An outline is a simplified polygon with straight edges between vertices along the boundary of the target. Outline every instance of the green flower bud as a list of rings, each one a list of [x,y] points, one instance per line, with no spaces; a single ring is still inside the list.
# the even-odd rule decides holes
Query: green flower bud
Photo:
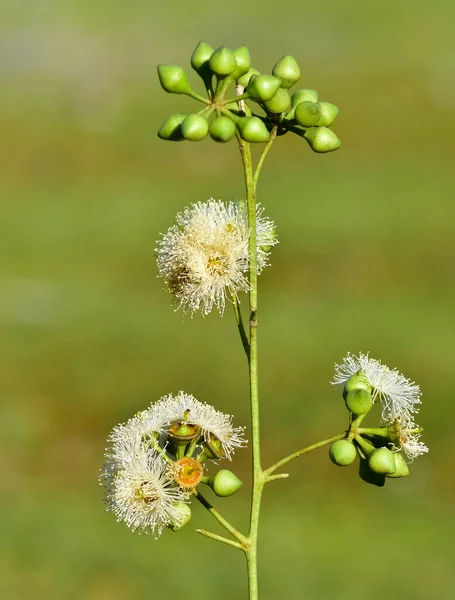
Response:
[[[209,60],[213,53],[213,48],[204,41],[200,41],[197,45],[191,57],[191,66],[200,76],[204,78],[208,74],[209,70]]]
[[[191,517],[191,509],[189,505],[185,503],[180,502],[173,505],[178,509],[182,516],[181,520],[169,525],[169,529],[175,532],[181,529],[190,521]]]
[[[328,127],[332,125],[339,112],[339,108],[335,105],[327,102],[320,102],[319,105],[320,113],[320,117],[319,121],[316,125]]]
[[[356,450],[354,444],[346,439],[342,439],[332,443],[329,449],[329,456],[331,461],[336,465],[341,466],[345,466],[351,464],[355,461],[356,455]]]
[[[292,87],[300,78],[300,69],[298,64],[296,60],[290,55],[285,55],[276,63],[272,70],[272,74],[282,80],[282,87],[287,89]]]
[[[257,117],[240,117],[237,122],[237,126],[242,137],[245,141],[258,143],[267,142],[270,138],[270,134],[262,120]]]
[[[405,477],[410,475],[410,471],[408,465],[403,457],[401,453],[394,453],[394,457],[396,466],[396,470],[395,473],[389,473],[385,476],[392,478],[396,478]]]
[[[181,130],[181,124],[187,115],[181,114],[174,114],[167,119],[161,126],[158,132],[158,137],[164,140],[173,141],[183,141],[184,139]]]
[[[191,114],[186,117],[183,121],[181,125],[181,131],[184,138],[189,141],[200,141],[206,137],[208,133],[209,126],[207,120],[203,117],[199,115],[195,114]]]
[[[262,245],[264,246],[260,246],[260,250],[261,250],[266,253],[269,253],[273,249],[273,245]],[[276,232],[276,228],[274,227],[272,231],[272,233],[273,241],[275,242],[277,238]]]
[[[254,75],[256,76],[260,74],[260,73],[257,69],[251,68],[250,68],[247,73],[236,79],[238,84],[244,86],[242,87],[247,87],[252,76]]]
[[[188,94],[192,93],[191,87],[190,87],[184,70],[180,66],[158,65],[157,69],[160,82],[163,89],[169,93],[184,94]]]
[[[313,151],[319,153],[324,153],[336,150],[340,147],[341,143],[339,139],[333,131],[325,127],[311,127],[305,131],[304,137],[308,142]]]
[[[220,117],[216,118],[210,123],[209,128],[209,134],[214,141],[221,142],[228,142],[235,135],[236,127],[234,123],[230,118],[225,116]]]
[[[316,103],[318,102],[318,92],[313,89],[302,89],[295,91],[291,98],[291,105],[295,108],[301,101],[310,101]]]
[[[243,483],[235,474],[228,470],[222,469],[208,479],[207,483],[212,489],[217,496],[223,497],[227,497],[232,495],[238,491],[242,487]]]
[[[267,112],[279,114],[285,111],[289,108],[290,104],[290,98],[289,94],[286,89],[280,88],[278,90],[271,100],[267,101],[263,105]]]
[[[234,54],[236,65],[234,73],[234,78],[238,80],[242,76],[243,76],[249,72],[251,66],[251,62],[249,50],[247,46],[243,45],[234,50],[233,54]]]
[[[360,460],[359,467],[359,475],[363,481],[376,486],[381,487],[385,485],[385,475],[376,473],[370,469],[366,460]]]
[[[345,398],[348,392],[360,389],[363,389],[371,393],[372,387],[367,378],[365,373],[361,369],[352,376],[346,381],[343,392],[343,397]]]
[[[320,110],[318,104],[310,101],[301,101],[295,108],[294,117],[297,122],[302,126],[306,127],[310,127],[318,124],[321,116]]]
[[[367,414],[373,406],[373,400],[370,393],[364,389],[357,389],[349,392],[345,395],[345,403],[347,408],[353,415],[358,416]]]
[[[371,470],[375,473],[384,475],[396,473],[396,465],[394,453],[387,448],[383,447],[382,448],[376,449],[371,452],[368,457],[368,465]]]
[[[235,70],[236,66],[236,60],[234,54],[231,50],[223,46],[214,51],[209,61],[210,68],[214,74],[220,77],[225,77],[231,74]]]
[[[254,78],[251,78],[246,91],[247,91],[251,99],[257,102],[266,102],[271,100],[281,86],[281,80],[271,75],[258,75]]]

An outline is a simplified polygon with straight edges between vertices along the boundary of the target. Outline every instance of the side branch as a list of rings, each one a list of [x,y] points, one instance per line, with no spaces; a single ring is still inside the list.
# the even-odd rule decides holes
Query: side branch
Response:
[[[223,527],[235,538],[236,538],[242,547],[246,548],[248,545],[248,539],[242,534],[223,517],[221,515],[206,499],[197,489],[193,489],[193,493],[201,504],[205,507],[220,524]]]
[[[270,475],[277,469],[281,467],[289,462],[294,459],[304,454],[329,444],[335,441],[340,440],[346,438],[347,432],[342,433],[332,437],[303,448],[297,451],[282,459],[267,469],[263,472],[267,482],[276,478],[276,477],[270,478]]]
[[[245,551],[245,548],[238,542],[231,540],[219,535],[215,534],[204,529],[196,529],[196,532],[204,536],[209,538],[223,543]]]
[[[243,322],[240,308],[240,304],[238,298],[235,294],[232,294],[232,299],[234,311],[235,316],[238,329],[244,350],[248,360],[250,356],[250,347],[248,337],[246,334]]]

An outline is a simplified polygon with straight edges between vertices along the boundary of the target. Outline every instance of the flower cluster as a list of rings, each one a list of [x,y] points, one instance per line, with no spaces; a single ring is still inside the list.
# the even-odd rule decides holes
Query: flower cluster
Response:
[[[206,202],[197,202],[177,215],[175,224],[162,237],[156,250],[158,271],[182,310],[191,312],[200,311],[206,316],[215,306],[221,314],[224,310],[226,298],[233,301],[240,292],[245,292],[249,290],[247,274],[249,267],[249,252],[248,248],[250,233],[246,208],[242,203],[226,202],[219,200],[211,199]],[[257,270],[259,274],[268,263],[268,253],[272,246],[277,243],[273,222],[263,216],[263,209],[257,206]]]
[[[200,402],[190,395],[180,392],[176,396],[170,395],[164,397],[126,422],[115,427],[109,436],[105,463],[99,480],[105,488],[107,509],[114,513],[118,521],[125,522],[133,531],[137,530],[158,537],[166,526],[177,531],[189,520],[191,514],[188,504],[191,492],[201,482],[210,484],[213,478],[203,481],[205,461],[226,458],[230,459],[236,448],[246,445],[242,428],[234,427],[230,416],[215,410],[212,406]],[[226,471],[230,482],[234,481],[235,492],[242,484],[232,473]],[[226,476],[224,475],[224,489],[226,486]]]
[[[340,365],[335,365],[334,385],[344,385],[353,377],[359,374],[364,377],[371,389],[372,402],[381,404],[383,424],[389,427],[389,437],[397,449],[402,449],[410,461],[429,450],[420,440],[421,429],[415,424],[415,416],[418,411],[418,406],[421,402],[421,392],[419,386],[405,377],[395,369],[391,369],[379,361],[361,353],[357,356],[348,353]]]

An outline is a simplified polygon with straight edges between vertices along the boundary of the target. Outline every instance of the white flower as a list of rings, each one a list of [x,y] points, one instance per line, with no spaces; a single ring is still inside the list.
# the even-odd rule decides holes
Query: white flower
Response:
[[[154,449],[140,444],[135,449],[128,464],[119,469],[119,463],[108,460],[104,468],[105,477],[103,481],[106,492],[107,509],[113,512],[119,522],[123,522],[134,531],[139,530],[143,533],[151,534],[158,538],[165,526],[179,526],[188,515],[177,503],[187,502],[188,494],[180,489],[171,475],[164,457]]]
[[[421,392],[419,386],[405,377],[395,369],[392,370],[378,360],[370,358],[367,354],[351,355],[349,352],[340,365],[336,364],[333,384],[344,385],[348,379],[360,370],[363,371],[372,388],[372,397],[374,401],[379,400],[381,404],[383,420],[389,424],[397,421],[412,427],[414,419],[413,414],[418,413],[418,406],[421,402]]]
[[[181,391],[175,396],[170,395],[162,398],[159,404],[160,408],[165,412],[168,423],[183,422],[199,426],[205,442],[213,445],[219,443],[221,446],[221,453],[230,459],[236,448],[243,447],[247,444],[243,436],[243,427],[233,427],[231,416],[218,411],[210,405],[200,402],[191,395],[185,393]]]
[[[428,448],[424,443],[420,441],[421,431],[419,427],[413,423],[409,423],[405,425],[401,424],[399,421],[395,421],[389,429],[393,431],[392,435],[393,443],[398,450],[402,449],[411,463],[416,457],[428,452]]]
[[[198,202],[177,215],[175,224],[162,237],[157,246],[157,264],[160,275],[164,279],[169,290],[184,311],[200,311],[206,316],[214,306],[222,313],[224,309],[226,298],[230,299],[239,292],[250,290],[247,275],[249,264],[248,242],[250,233],[246,207],[237,203],[211,199],[206,202]],[[257,270],[259,274],[268,263],[268,249],[277,243],[273,222],[262,216],[263,209],[257,207]]]

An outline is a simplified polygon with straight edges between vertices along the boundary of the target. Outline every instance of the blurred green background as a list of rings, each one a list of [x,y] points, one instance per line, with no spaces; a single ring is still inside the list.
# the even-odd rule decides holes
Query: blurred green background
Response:
[[[348,352],[369,351],[420,384],[425,395],[419,419],[430,453],[414,462],[411,477],[375,489],[361,482],[354,468],[336,469],[323,449],[291,464],[291,478],[266,489],[260,538],[261,598],[450,599],[455,585],[454,462],[450,428],[455,415],[450,381],[454,371],[455,236],[454,175],[455,95],[455,4],[450,0],[428,3],[354,0],[305,3],[293,0],[283,5],[232,0],[228,5],[77,0],[29,2],[2,0],[0,11],[0,293],[1,487],[0,596],[10,599],[126,600],[132,598],[170,598],[186,589],[186,598],[246,598],[243,556],[193,533],[197,525],[219,531],[201,507],[195,505],[191,525],[177,535],[166,531],[159,541],[134,535],[105,511],[97,478],[109,429],[165,394],[182,389],[234,415],[236,424],[248,424],[246,364],[231,314],[187,317],[174,310],[154,267],[155,242],[185,205],[212,197],[230,199],[242,197],[242,176],[236,143],[168,144],[155,137],[158,127],[170,113],[190,110],[196,105],[182,97],[166,95],[157,85],[156,63],[188,64],[190,54],[200,38],[215,46],[249,44],[255,68],[267,72],[284,53],[294,54],[302,68],[301,86],[318,88],[321,99],[339,104],[341,112],[334,127],[343,149],[330,155],[314,155],[304,141],[290,135],[280,139],[269,155],[259,188],[259,199],[277,224],[280,243],[260,281],[260,363],[264,465],[270,464],[285,453],[343,430],[347,418],[341,396],[329,386],[334,364]],[[245,528],[249,498],[247,484],[238,497],[215,502],[239,526]],[[242,478],[249,479],[249,451],[238,451],[233,467]]]

